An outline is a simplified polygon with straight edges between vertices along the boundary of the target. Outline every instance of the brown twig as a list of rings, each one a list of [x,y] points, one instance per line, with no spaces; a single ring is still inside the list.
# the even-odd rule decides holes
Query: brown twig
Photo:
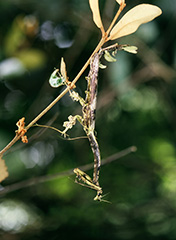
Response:
[[[106,32],[107,36],[108,36],[113,27],[117,20],[117,19],[124,8],[125,8],[126,4],[124,3],[123,2],[121,6],[120,4],[120,7],[116,14],[109,27],[107,31]]]
[[[74,88],[76,83],[81,76],[89,65],[90,64],[90,60],[95,53],[97,53],[104,44],[105,43],[109,40],[108,37],[108,36],[118,17],[126,5],[125,3],[121,4],[117,13],[111,23],[107,31],[103,34],[101,39],[99,43],[89,58],[80,71],[71,83],[71,84],[68,85],[56,99],[52,102],[35,118],[23,129],[27,131],[28,131],[30,127],[31,127],[41,118],[60,100],[70,89]],[[0,156],[4,156],[2,155],[17,142],[22,136],[23,135],[16,135],[8,145],[4,147],[5,148],[0,151]],[[27,138],[25,135],[23,140],[27,143]]]
[[[74,174],[73,171],[73,169],[70,169],[59,173],[53,174],[47,176],[43,176],[37,177],[30,179],[26,180],[16,183],[6,186],[5,188],[0,191],[0,195],[2,196],[8,193],[18,190],[28,187],[32,186],[49,181],[51,181],[55,179],[59,179],[60,178],[69,176]],[[136,151],[138,149],[134,146],[132,146],[130,147],[125,149],[110,156],[105,159],[102,160],[102,165],[108,164],[129,154]],[[82,170],[85,171],[89,170],[93,168],[93,163],[89,164],[88,164],[78,167]]]

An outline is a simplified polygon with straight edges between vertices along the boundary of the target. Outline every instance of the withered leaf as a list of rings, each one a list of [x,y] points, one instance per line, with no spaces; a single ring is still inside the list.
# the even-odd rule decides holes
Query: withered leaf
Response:
[[[66,65],[64,61],[63,57],[61,58],[60,71],[62,76],[63,76],[65,80],[67,80],[67,76]]]
[[[7,170],[7,167],[4,160],[1,158],[0,159],[0,182],[1,182],[9,176],[9,174]]]
[[[94,21],[98,28],[102,29],[103,28],[104,30],[100,14],[99,5],[99,0],[89,0],[89,4],[93,14],[93,21]]]
[[[112,30],[111,30],[109,39],[112,40],[128,35],[135,32],[141,24],[147,23],[147,22],[151,21],[158,16],[161,15],[162,12],[160,8],[154,5],[148,4],[140,4],[128,11],[120,20],[114,27]]]

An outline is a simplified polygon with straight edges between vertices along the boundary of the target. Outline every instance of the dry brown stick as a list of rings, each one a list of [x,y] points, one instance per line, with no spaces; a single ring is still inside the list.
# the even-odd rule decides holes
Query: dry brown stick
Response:
[[[51,181],[55,179],[57,179],[68,176],[73,175],[73,169],[70,169],[59,173],[53,174],[47,176],[43,176],[37,177],[19,182],[7,186],[0,191],[0,196],[2,196],[8,193],[18,190],[28,187],[32,186],[49,181]],[[108,164],[129,154],[136,151],[138,149],[134,146],[132,146],[130,147],[125,149],[110,156],[105,159],[102,160],[102,165]],[[93,168],[93,163],[89,164],[88,164],[78,167],[82,170],[85,171],[89,170]]]

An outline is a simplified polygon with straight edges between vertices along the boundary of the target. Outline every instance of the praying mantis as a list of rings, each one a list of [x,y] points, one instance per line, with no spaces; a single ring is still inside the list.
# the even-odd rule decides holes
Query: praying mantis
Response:
[[[93,199],[96,200],[100,200],[102,195],[102,190],[100,186],[99,185],[99,174],[101,163],[101,159],[99,147],[98,143],[95,136],[95,117],[97,97],[98,76],[99,64],[100,53],[96,53],[91,59],[90,64],[90,69],[87,79],[86,77],[87,83],[87,87],[85,100],[75,93],[75,92],[71,91],[70,94],[74,101],[76,97],[82,106],[82,116],[77,115],[73,117],[74,116],[69,116],[69,121],[68,121],[63,125],[66,127],[64,131],[63,130],[63,134],[65,134],[67,130],[71,128],[76,122],[76,119],[81,123],[90,143],[91,147],[94,157],[94,165],[93,180],[85,173],[79,169],[78,168],[74,169],[74,173],[76,174],[78,179],[87,184],[87,186],[97,191],[97,196]],[[80,181],[76,181],[76,182],[80,184]]]

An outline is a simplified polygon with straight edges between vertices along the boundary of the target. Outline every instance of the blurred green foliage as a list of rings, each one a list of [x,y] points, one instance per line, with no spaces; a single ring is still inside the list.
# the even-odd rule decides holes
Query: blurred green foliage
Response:
[[[121,240],[152,239],[176,239],[176,206],[175,202],[176,194],[176,85],[176,47],[175,16],[176,6],[173,0],[148,0],[147,3],[156,4],[163,10],[163,14],[152,22],[141,26],[135,34],[119,40],[119,43],[139,46],[137,55],[121,52],[117,54],[117,62],[108,64],[107,70],[100,70],[99,79],[99,88],[96,125],[97,136],[103,158],[133,145],[137,147],[138,151],[101,168],[100,182],[105,194],[109,193],[106,197],[112,204],[93,202],[95,193],[89,189],[74,184],[74,177],[58,179],[26,188],[3,195],[0,200],[0,238],[4,240],[67,239],[71,238],[82,239],[117,239]],[[59,67],[62,56],[65,60],[70,81],[74,78],[92,52],[99,40],[100,34],[93,22],[88,0],[25,0],[1,0],[0,5],[0,120],[0,145],[1,149],[13,138],[17,120],[25,115],[27,124],[39,113],[60,93],[62,89],[51,89],[48,80],[55,67]],[[39,128],[34,127],[28,133],[29,143],[25,146],[18,142],[4,157],[8,166],[10,177],[3,182],[1,188],[17,182],[21,182],[35,177],[58,173],[74,167],[92,162],[93,157],[87,140],[66,141],[61,138],[58,133],[51,130],[44,131],[42,135],[38,133]],[[70,114],[76,114],[81,112],[79,104],[75,103],[67,95],[40,120],[39,124],[46,124],[57,112],[59,116],[51,125],[63,130],[62,124]],[[109,24],[118,6],[115,0],[100,0],[101,12],[105,27]],[[88,72],[77,83],[77,90],[83,97],[86,87],[86,82],[84,78]],[[78,123],[69,133],[71,137],[82,136],[83,132]],[[127,0],[126,10],[142,2],[138,0],[131,1]]]

